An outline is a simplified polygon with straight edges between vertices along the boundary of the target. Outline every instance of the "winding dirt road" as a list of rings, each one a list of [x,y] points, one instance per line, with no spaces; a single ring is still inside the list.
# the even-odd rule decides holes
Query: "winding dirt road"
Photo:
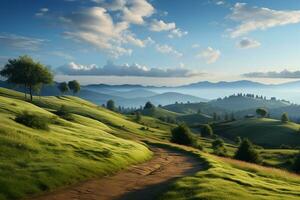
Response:
[[[136,165],[126,170],[120,172],[112,176],[88,181],[79,184],[65,189],[34,198],[31,200],[150,200],[157,199],[157,196],[165,190],[171,182],[180,177],[191,175],[202,169],[201,162],[195,158],[183,153],[167,149],[157,148],[150,149],[154,152],[154,157],[149,161],[142,164]]]

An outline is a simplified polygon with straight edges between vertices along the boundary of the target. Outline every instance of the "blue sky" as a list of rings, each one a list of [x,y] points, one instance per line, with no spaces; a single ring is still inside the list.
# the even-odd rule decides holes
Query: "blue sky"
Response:
[[[299,54],[300,50],[300,0],[260,0],[246,1],[224,0],[106,0],[1,0],[0,5],[0,64],[4,65],[8,58],[26,54],[30,55],[41,62],[52,67],[56,74],[56,80],[61,81],[76,78],[85,84],[102,82],[114,84],[131,83],[158,85],[175,85],[206,80],[213,81],[247,79],[264,82],[279,82],[298,79],[300,75],[298,68],[300,64]]]

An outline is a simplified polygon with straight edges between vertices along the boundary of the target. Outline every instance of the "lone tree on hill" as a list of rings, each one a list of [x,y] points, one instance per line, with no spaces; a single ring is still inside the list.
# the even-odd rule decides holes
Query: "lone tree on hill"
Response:
[[[262,161],[260,156],[253,146],[253,144],[247,139],[243,139],[243,140],[240,145],[238,149],[235,154],[234,158],[240,160],[248,162],[257,163],[261,163],[261,161]]]
[[[263,108],[257,108],[256,110],[256,114],[262,117],[265,117],[267,114],[267,110]]]
[[[115,103],[114,101],[110,99],[110,100],[107,101],[106,108],[112,111],[115,111],[116,110]]]
[[[282,123],[286,123],[289,122],[289,118],[287,113],[283,113],[281,117],[281,121]]]
[[[63,83],[59,83],[58,86],[57,86],[61,93],[64,94],[69,91],[69,88],[67,83],[65,82],[61,82]]]
[[[37,89],[37,88],[41,89],[42,84],[48,84],[52,83],[53,79],[53,74],[42,64],[33,60],[31,57],[24,55],[26,56],[20,56],[19,58],[15,59],[9,59],[8,62],[0,72],[0,75],[7,78],[7,82],[13,83],[19,85],[24,85],[25,89],[25,100],[26,98],[26,89],[30,90],[29,91],[30,97],[31,102],[33,99],[33,91]]]
[[[152,109],[156,107],[149,101],[147,102],[146,103],[144,107],[144,109]]]
[[[213,130],[209,124],[206,124],[202,126],[201,129],[201,135],[204,137],[212,137],[213,135]]]
[[[81,88],[80,87],[80,83],[79,85],[78,81],[74,80],[73,81],[69,81],[68,84],[69,89],[73,92],[73,96],[74,95],[79,92]]]

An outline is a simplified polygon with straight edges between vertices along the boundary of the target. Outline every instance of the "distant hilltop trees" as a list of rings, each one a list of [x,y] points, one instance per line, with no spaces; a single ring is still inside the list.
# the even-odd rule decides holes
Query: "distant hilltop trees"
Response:
[[[280,101],[288,103],[289,103],[291,102],[283,99],[280,99],[282,100],[275,98],[277,97],[272,97],[268,99],[267,97],[262,95],[258,95],[247,93],[236,93],[238,94],[229,95],[231,96],[226,96],[223,98],[219,98],[216,100],[221,100],[233,98],[239,97],[243,97],[255,99],[259,99],[269,101]]]

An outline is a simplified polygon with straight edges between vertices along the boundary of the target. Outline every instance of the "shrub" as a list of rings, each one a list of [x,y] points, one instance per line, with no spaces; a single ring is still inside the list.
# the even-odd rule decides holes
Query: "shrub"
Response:
[[[48,124],[48,120],[44,117],[39,116],[32,114],[27,113],[29,112],[23,112],[23,113],[16,116],[15,121],[26,126],[37,129],[49,130]]]
[[[237,136],[235,139],[235,143],[238,145],[240,145],[242,141],[241,138],[242,137]]]
[[[263,108],[259,108],[257,109],[256,110],[256,114],[262,116],[260,117],[265,117],[267,114],[267,110]]]
[[[195,143],[195,139],[190,130],[186,125],[182,124],[181,125],[177,125],[179,126],[173,129],[172,128],[171,135],[172,133],[171,142],[173,142],[178,144],[189,145],[193,145]]]
[[[289,120],[288,114],[287,113],[283,113],[281,117],[281,122],[283,123],[287,123]]]
[[[71,121],[75,120],[74,119],[74,118],[68,110],[66,106],[64,105],[62,105],[59,110],[56,111],[55,114],[66,120]]]
[[[201,131],[201,135],[204,137],[209,137],[213,136],[213,130],[209,124],[206,124],[202,126]]]
[[[146,103],[144,107],[144,109],[153,109],[156,107],[149,101],[147,102]]]
[[[234,158],[240,160],[248,162],[257,163],[261,163],[262,161],[260,156],[253,146],[253,145],[248,139],[244,139],[241,143],[238,149],[235,154]]]
[[[115,103],[114,101],[110,99],[110,100],[107,101],[106,108],[112,111],[115,111],[116,110]]]
[[[227,156],[227,151],[225,147],[224,142],[221,138],[219,138],[215,140],[212,143],[212,147],[214,151],[214,155],[215,154],[219,156]]]

